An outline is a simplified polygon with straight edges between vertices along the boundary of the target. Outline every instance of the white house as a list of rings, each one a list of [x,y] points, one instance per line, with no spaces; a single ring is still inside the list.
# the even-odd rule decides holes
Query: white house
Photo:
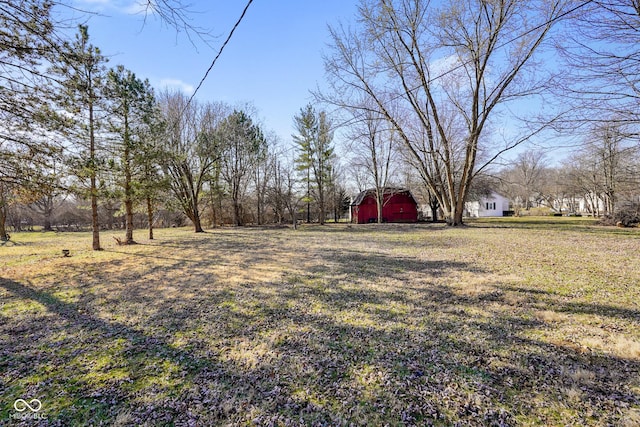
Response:
[[[504,215],[504,212],[509,210],[509,199],[496,192],[491,192],[489,196],[482,197],[477,201],[473,201],[465,203],[465,216],[470,217],[500,217]]]

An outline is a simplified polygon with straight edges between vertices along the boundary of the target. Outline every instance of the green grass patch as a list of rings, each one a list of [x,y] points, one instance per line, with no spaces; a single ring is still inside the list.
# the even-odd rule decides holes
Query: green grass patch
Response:
[[[224,228],[196,234],[187,229],[156,230],[156,240],[138,239],[138,246],[116,246],[108,233],[102,233],[104,251],[92,252],[90,233],[13,233],[11,242],[0,247],[0,424],[10,424],[15,399],[40,399],[46,419],[41,425],[214,425],[633,425],[640,417],[640,230],[598,226],[592,218],[556,217],[474,219],[463,227],[450,228],[440,224],[305,225],[297,229]],[[70,249],[71,257],[62,256],[62,249]]]

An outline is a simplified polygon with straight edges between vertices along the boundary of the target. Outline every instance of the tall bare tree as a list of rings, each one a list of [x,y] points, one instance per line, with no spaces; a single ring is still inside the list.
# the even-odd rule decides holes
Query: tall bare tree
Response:
[[[393,126],[413,161],[430,193],[434,194],[450,225],[461,225],[465,202],[473,177],[499,155],[527,138],[517,138],[487,154],[485,164],[477,164],[479,153],[490,148],[486,134],[491,118],[507,110],[502,107],[509,102],[538,92],[543,85],[542,76],[531,72],[535,69],[534,55],[548,35],[555,21],[565,13],[563,0],[520,1],[516,0],[431,2],[427,0],[361,0],[358,11],[359,28],[353,29],[338,26],[331,29],[332,51],[324,60],[332,92],[319,95],[321,99],[343,107],[360,108],[362,96],[368,98],[375,107]]]
[[[160,96],[160,102],[167,126],[163,150],[166,155],[164,163],[164,170],[169,179],[169,184],[171,191],[185,215],[192,221],[195,232],[203,232],[201,221],[201,206],[204,187],[215,164],[219,161],[221,154],[221,149],[215,134],[216,128],[226,115],[226,107],[222,104],[210,104],[200,105],[194,101],[188,103],[188,97],[181,93],[172,93],[166,92]]]
[[[555,87],[560,89],[560,101],[565,108],[565,123],[574,133],[576,128],[584,127],[585,134],[589,134],[594,124],[616,125],[635,137],[636,141],[640,140],[640,61],[640,3],[636,0],[595,0],[587,2],[568,24],[565,35],[557,44],[560,55],[566,61],[563,65],[565,72],[555,81]]]
[[[277,138],[274,134],[265,136],[263,148],[257,153],[255,165],[252,170],[253,186],[255,192],[257,220],[258,225],[263,224],[266,218],[266,209],[268,200],[270,195],[269,192],[271,182],[274,177],[276,157],[272,151],[275,147]]]
[[[502,183],[501,188],[509,197],[513,201],[515,214],[519,215],[522,208],[529,210],[532,206],[532,200],[541,194],[541,189],[544,183],[543,178],[546,168],[546,158],[544,152],[540,150],[529,150],[519,153],[510,166],[503,170],[500,176]]]
[[[395,154],[395,131],[384,117],[374,109],[366,109],[363,111],[353,110],[355,117],[348,131],[348,138],[349,142],[347,146],[352,156],[350,161],[355,166],[355,170],[365,170],[367,186],[375,188],[378,224],[383,222],[382,211],[385,198],[385,190],[390,181]]]
[[[622,130],[625,126],[614,123],[601,123],[592,127],[591,131],[582,150],[573,156],[584,166],[579,170],[583,176],[583,180],[591,182],[593,191],[596,197],[603,201],[603,215],[614,215],[621,200],[634,196],[640,183],[638,175],[638,154],[640,150],[640,146],[633,142],[633,138],[629,138]]]

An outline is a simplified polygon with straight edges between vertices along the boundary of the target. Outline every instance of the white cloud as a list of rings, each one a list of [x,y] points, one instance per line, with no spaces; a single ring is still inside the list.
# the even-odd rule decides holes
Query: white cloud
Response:
[[[193,93],[195,89],[193,85],[186,83],[178,79],[169,78],[165,78],[160,80],[160,87],[170,89],[178,89],[184,93],[189,95]]]
[[[460,71],[462,67],[459,57],[457,55],[453,54],[438,59],[433,61],[429,64],[430,68],[431,78],[441,78],[445,76],[452,75],[455,77],[462,77],[464,74],[464,70]]]
[[[141,14],[146,15],[154,13],[154,8],[149,5],[147,1],[135,1],[130,3],[130,4],[126,6],[122,6],[121,9],[124,13],[138,15],[136,14]]]
[[[154,9],[150,7],[147,0],[75,0],[75,2],[80,8],[98,12],[113,11],[119,13],[136,15],[137,14],[150,14],[154,13]]]

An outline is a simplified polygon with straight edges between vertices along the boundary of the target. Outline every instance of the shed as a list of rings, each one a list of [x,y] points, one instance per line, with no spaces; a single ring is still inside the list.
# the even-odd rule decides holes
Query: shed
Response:
[[[409,190],[405,189],[387,187],[384,190],[384,194],[382,212],[382,222],[417,222],[418,218],[417,202]],[[369,189],[360,193],[354,200],[351,205],[351,221],[355,223],[366,223],[377,222],[377,216],[376,193],[375,189]]]

